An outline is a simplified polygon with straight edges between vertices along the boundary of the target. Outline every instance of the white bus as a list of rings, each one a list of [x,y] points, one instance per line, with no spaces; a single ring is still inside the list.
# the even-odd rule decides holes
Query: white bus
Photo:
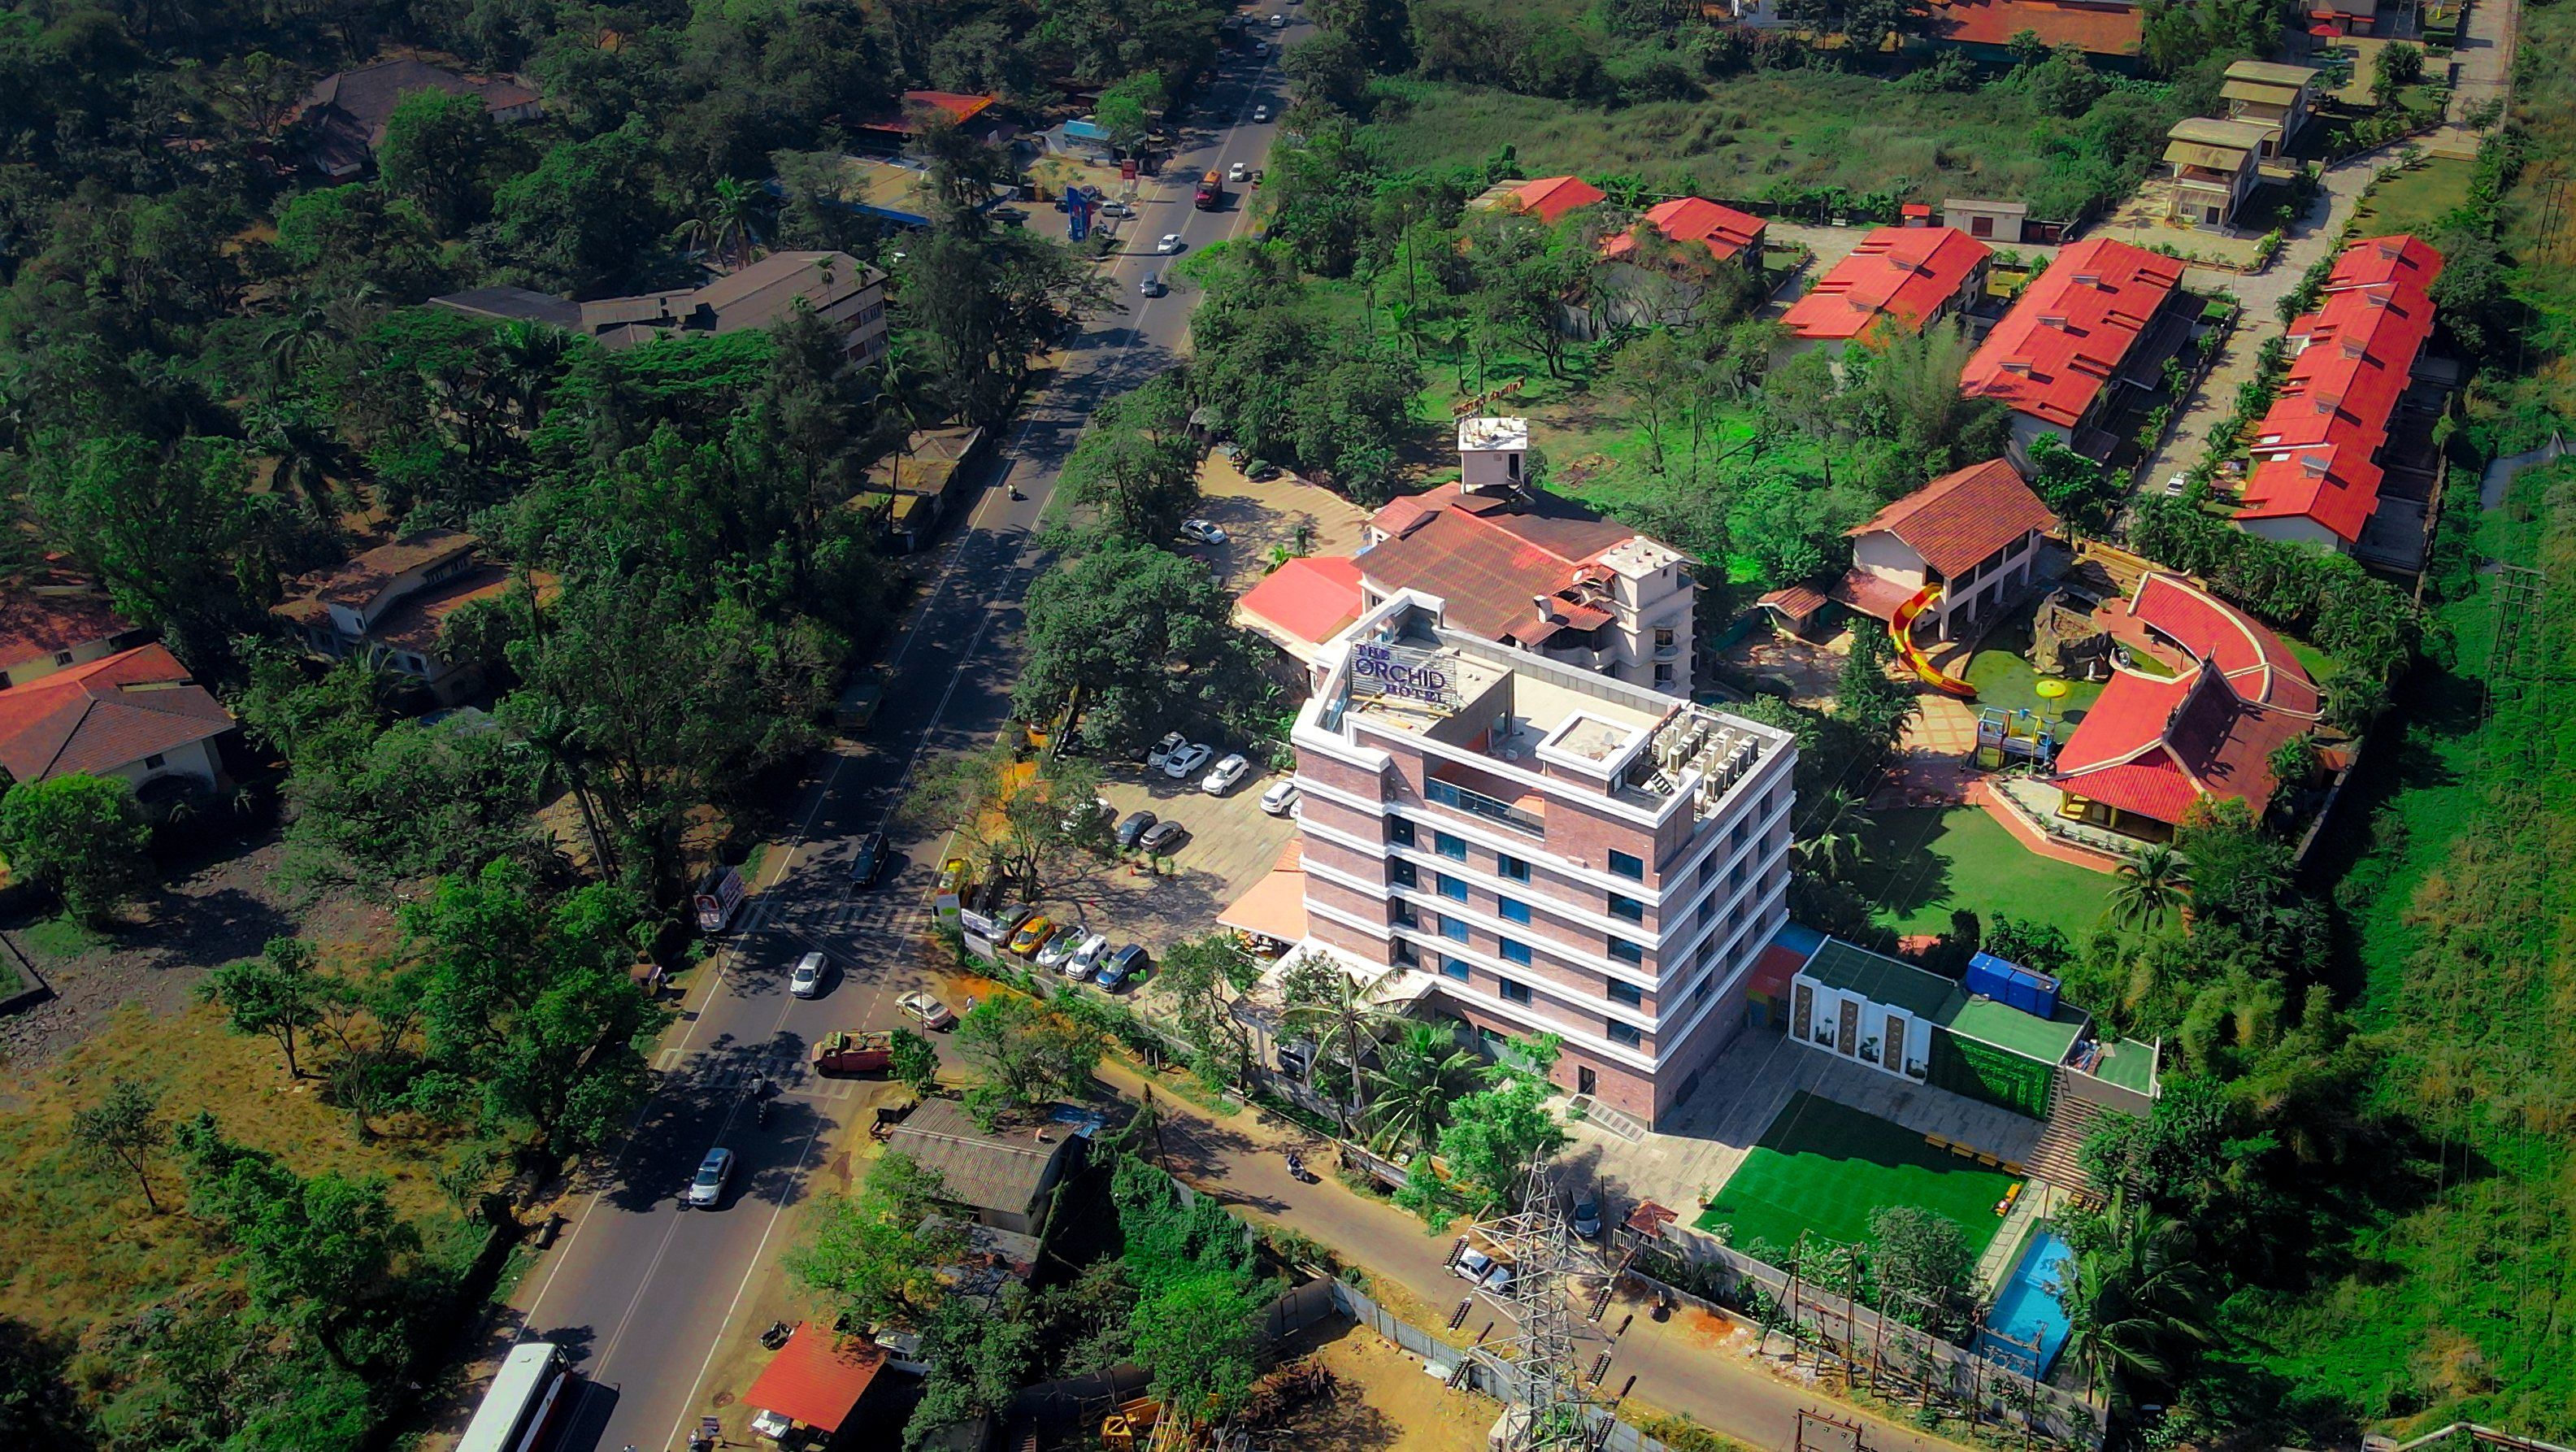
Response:
[[[532,1452],[546,1443],[570,1377],[559,1348],[552,1343],[524,1343],[510,1350],[463,1436],[456,1452]]]

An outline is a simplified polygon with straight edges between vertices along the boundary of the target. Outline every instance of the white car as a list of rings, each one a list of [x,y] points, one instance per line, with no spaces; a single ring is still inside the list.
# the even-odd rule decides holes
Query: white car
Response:
[[[1248,163],[1237,161],[1230,165],[1228,173],[1228,181],[1232,183],[1240,183],[1246,181],[1249,175]]]
[[[1163,769],[1173,755],[1188,748],[1186,737],[1177,732],[1169,732],[1157,742],[1147,756],[1146,764],[1149,769]]]
[[[1204,768],[1214,754],[1211,747],[1201,744],[1191,744],[1169,758],[1163,768],[1167,777],[1176,780],[1185,780]]]
[[[1066,923],[1054,931],[1035,955],[1035,961],[1040,968],[1057,968],[1068,962],[1086,936],[1079,928]]]
[[[1213,546],[1225,544],[1228,539],[1226,532],[1211,521],[1199,518],[1184,520],[1179,528],[1180,534],[1185,538],[1196,543]]]
[[[1286,816],[1298,799],[1298,788],[1293,778],[1284,778],[1267,788],[1260,799],[1261,810],[1272,816]]]
[[[790,986],[791,997],[810,999],[819,996],[826,960],[822,952],[810,952],[801,959],[792,972]]]
[[[1158,240],[1156,250],[1158,254],[1168,255],[1180,252],[1184,244],[1179,233],[1167,233]]]
[[[1462,1251],[1457,1261],[1451,1267],[1456,1274],[1490,1291],[1499,1292],[1508,1286],[1513,1277],[1511,1267],[1498,1262],[1484,1252],[1473,1248],[1469,1248]]]
[[[1287,22],[1286,16],[1282,13],[1274,13],[1269,17],[1268,24],[1273,30],[1284,29]]]
[[[1270,44],[1266,41],[1256,41],[1252,51],[1256,57],[1267,57],[1270,52]]]
[[[2176,472],[2165,482],[2164,493],[2168,496],[2179,496],[2184,493],[2188,482],[2188,472]]]
[[[917,991],[904,995],[899,1001],[900,1007],[905,1014],[933,1030],[945,1029],[956,1023],[956,1014],[938,999],[926,992]]]
[[[1084,940],[1063,963],[1063,972],[1067,978],[1079,981],[1089,977],[1109,951],[1110,939],[1104,934],[1095,933]]]
[[[1095,823],[1110,821],[1114,815],[1114,807],[1104,798],[1095,796],[1089,803],[1076,806],[1067,813],[1060,824],[1063,831],[1070,834],[1083,832]]]
[[[718,1204],[735,1163],[734,1152],[718,1146],[708,1152],[683,1195],[683,1203],[690,1207],[711,1208]]]
[[[1249,773],[1250,763],[1241,753],[1232,753],[1220,760],[1207,774],[1201,782],[1201,788],[1206,794],[1221,796],[1227,793]]]
[[[1251,119],[1256,123],[1267,123],[1270,119],[1270,108],[1265,104],[1259,104],[1255,108]]]

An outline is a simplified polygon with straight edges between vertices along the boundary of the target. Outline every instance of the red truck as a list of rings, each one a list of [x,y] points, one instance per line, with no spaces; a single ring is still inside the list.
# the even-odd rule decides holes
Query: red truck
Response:
[[[812,1069],[819,1075],[834,1076],[887,1071],[891,1066],[892,1036],[890,1032],[865,1032],[833,1031],[817,1042],[812,1058]]]
[[[1198,210],[1215,210],[1221,205],[1224,194],[1222,182],[1218,171],[1211,169],[1205,173],[1196,190],[1194,205]]]

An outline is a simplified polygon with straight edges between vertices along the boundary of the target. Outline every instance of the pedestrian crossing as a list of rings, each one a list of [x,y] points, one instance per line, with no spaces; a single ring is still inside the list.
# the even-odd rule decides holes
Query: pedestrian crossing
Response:
[[[844,1102],[857,1097],[866,1080],[824,1077],[813,1073],[808,1065],[783,1047],[749,1053],[728,1053],[716,1058],[702,1055],[694,1065],[686,1062],[682,1049],[666,1049],[655,1059],[654,1070],[664,1080],[684,1077],[698,1091],[719,1098],[749,1091],[764,1078],[776,1087],[779,1097],[821,1101]]]

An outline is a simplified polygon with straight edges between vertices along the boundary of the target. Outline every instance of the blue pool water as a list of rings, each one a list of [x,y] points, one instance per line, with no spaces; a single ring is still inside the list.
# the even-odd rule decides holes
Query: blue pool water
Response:
[[[2066,1340],[2069,1320],[2050,1286],[2065,1284],[2072,1251],[2057,1235],[2042,1228],[2030,1240],[2000,1290],[1987,1326],[2025,1344],[2037,1336],[2040,1361],[2034,1374],[2044,1378]],[[1976,1350],[2016,1370],[2026,1369],[2027,1351],[1995,1339],[1988,1331],[1980,1330]]]

